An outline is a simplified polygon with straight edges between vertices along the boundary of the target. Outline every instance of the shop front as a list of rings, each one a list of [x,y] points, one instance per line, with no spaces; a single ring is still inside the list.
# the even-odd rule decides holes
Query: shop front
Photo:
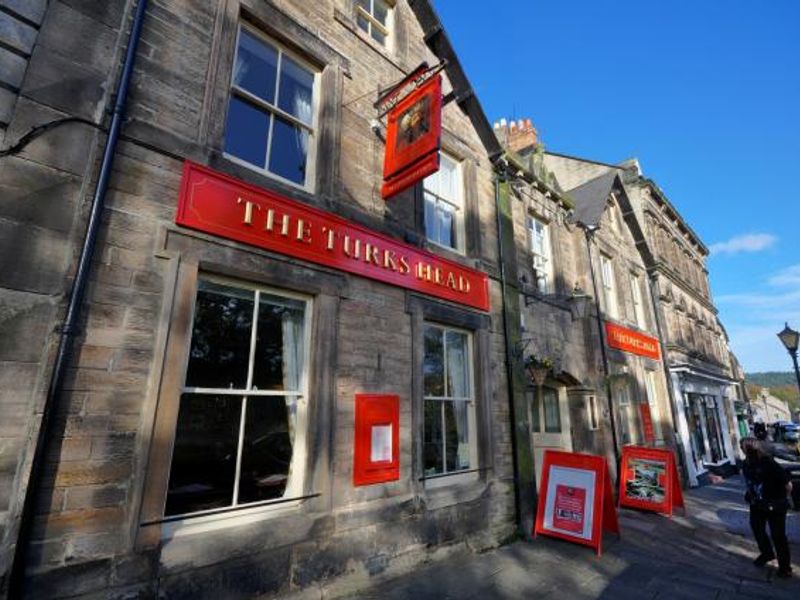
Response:
[[[678,403],[678,428],[687,461],[689,483],[694,486],[702,484],[706,480],[708,473],[717,470],[725,471],[735,464],[736,457],[732,437],[728,425],[728,413],[733,407],[729,405],[729,383],[724,379],[679,368],[671,369],[672,383]]]

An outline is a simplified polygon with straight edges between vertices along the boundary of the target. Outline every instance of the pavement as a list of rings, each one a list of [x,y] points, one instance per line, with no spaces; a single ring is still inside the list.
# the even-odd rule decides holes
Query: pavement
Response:
[[[593,549],[542,536],[532,541],[519,541],[482,554],[460,553],[416,568],[409,574],[379,582],[369,588],[340,595],[330,590],[321,596],[325,598],[354,598],[362,600],[485,599],[550,598],[567,599],[599,598],[616,599],[699,599],[768,598],[772,600],[800,600],[800,512],[790,512],[787,523],[793,560],[794,578],[787,580],[775,578],[777,566],[774,562],[765,568],[756,568],[751,561],[758,553],[749,528],[748,510],[743,501],[744,489],[740,477],[736,476],[721,483],[685,492],[686,516],[679,510],[672,518],[656,514],[625,509],[619,510],[621,536],[605,535],[602,555],[598,559]]]

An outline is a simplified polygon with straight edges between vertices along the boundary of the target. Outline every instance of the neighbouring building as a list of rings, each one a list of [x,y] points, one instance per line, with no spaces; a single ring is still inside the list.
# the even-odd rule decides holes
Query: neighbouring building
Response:
[[[777,422],[791,422],[792,418],[791,411],[787,402],[776,397],[770,394],[769,388],[761,388],[756,397],[750,399],[753,416],[753,422],[757,422],[767,424],[771,424]]]
[[[517,163],[512,172],[531,174],[511,180],[509,188],[515,199],[516,268],[523,329],[523,351],[553,362],[554,368],[542,385],[529,384],[528,399],[532,442],[538,474],[543,452],[549,448],[606,455],[614,473],[621,447],[628,444],[671,446],[675,443],[667,384],[653,303],[648,291],[647,260],[641,227],[634,218],[620,168],[561,157],[559,163],[543,153],[530,120],[494,123],[495,131]]]
[[[337,577],[364,578],[397,572],[450,547],[492,548],[516,533],[515,514],[533,511],[533,493],[521,508],[515,501],[515,482],[534,481],[528,460],[526,479],[515,478],[498,252],[495,167],[501,150],[429,1],[381,0],[150,2],[144,15],[121,137],[116,147],[86,293],[65,371],[46,429],[40,426],[68,295],[107,138],[111,110],[138,2],[121,0],[98,2],[1,2],[3,24],[15,20],[19,43],[3,40],[3,61],[14,69],[0,97],[6,144],[13,147],[0,159],[2,268],[0,272],[0,352],[2,590],[21,582],[29,597],[248,597],[324,585]],[[372,103],[422,62],[444,64],[442,156],[439,172],[386,202],[380,196],[386,130]],[[366,463],[386,463],[385,471],[366,469],[358,457],[365,430],[372,452]],[[33,461],[39,431],[46,431],[41,462]],[[13,557],[23,578],[10,580]],[[373,427],[356,429],[360,418]]]

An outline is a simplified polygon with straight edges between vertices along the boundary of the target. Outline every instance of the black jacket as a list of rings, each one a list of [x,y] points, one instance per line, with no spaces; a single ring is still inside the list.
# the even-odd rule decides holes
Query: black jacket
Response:
[[[747,485],[746,501],[756,508],[784,510],[788,507],[786,485],[790,480],[789,475],[771,456],[764,456],[753,462],[745,460],[742,471]]]

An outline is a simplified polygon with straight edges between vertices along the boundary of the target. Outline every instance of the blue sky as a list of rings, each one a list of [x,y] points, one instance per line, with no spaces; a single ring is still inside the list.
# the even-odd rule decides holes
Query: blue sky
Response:
[[[478,0],[434,0],[438,12],[490,120],[531,117],[547,149],[613,163],[637,156],[646,175],[655,180],[713,253],[708,261],[713,294],[735,351],[747,371],[789,370],[792,363],[775,335],[788,322],[800,330],[800,186],[795,183],[800,175],[800,0],[707,0],[703,2],[667,0],[511,0],[492,4],[491,12]]]

